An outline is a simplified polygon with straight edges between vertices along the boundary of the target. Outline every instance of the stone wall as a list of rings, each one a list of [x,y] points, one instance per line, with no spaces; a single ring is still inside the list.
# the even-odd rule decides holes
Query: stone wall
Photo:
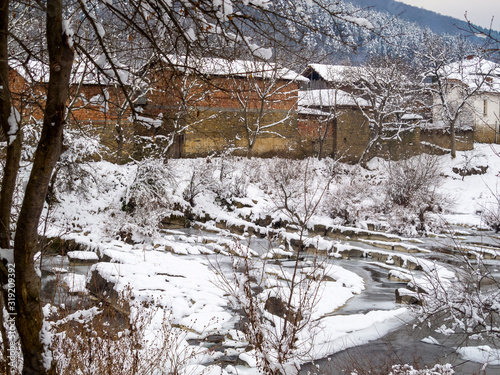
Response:
[[[418,127],[414,127],[401,131],[385,131],[380,142],[370,153],[370,158],[377,156],[389,160],[398,160],[424,153],[442,155],[450,152],[451,146],[451,140],[450,133],[442,129],[422,129]],[[474,131],[460,131],[456,133],[457,151],[461,151],[472,150],[474,146]]]
[[[359,110],[355,108],[347,107],[341,109],[337,121],[331,120],[328,133],[324,142],[323,155],[338,158],[345,162],[354,163],[358,162],[365,150],[369,141],[369,133],[368,124]],[[319,151],[319,130],[320,126],[324,127],[321,117],[305,114],[300,114],[298,122],[298,142],[299,146],[297,156],[302,157],[313,156],[317,156]]]
[[[370,138],[370,132],[368,123],[360,111],[356,109],[350,110],[342,110],[342,113],[339,117],[336,138],[336,152],[335,157],[338,158],[342,161],[352,163],[358,163],[369,144]]]
[[[494,125],[489,125],[486,124],[482,125],[476,125],[474,133],[474,141],[481,143],[500,143],[500,138],[499,129],[494,129],[497,127]]]
[[[437,154],[443,154],[448,153],[451,148],[451,140],[450,133],[443,129],[421,129],[420,136],[422,147],[422,152]],[[474,147],[474,131],[470,130],[471,131],[456,131],[456,139],[457,151],[463,151],[472,150]]]
[[[171,157],[202,157],[216,153],[230,151],[234,155],[248,156],[248,137],[245,123],[241,111],[228,108],[206,108],[202,107],[190,113],[182,120],[187,129],[172,140],[177,149],[172,151]],[[266,157],[280,155],[293,155],[293,150],[297,150],[297,116],[283,110],[268,110],[262,116],[251,112],[246,115],[246,120],[254,124],[258,116],[263,124],[279,123],[268,129],[269,133],[262,133],[258,135],[252,150],[252,156]],[[154,131],[159,144],[163,135],[164,145],[171,139],[172,129],[167,118],[162,126]],[[146,129],[142,126],[136,124],[135,135],[151,135],[152,129]],[[141,150],[137,150],[134,154],[138,157]],[[136,148],[141,146],[136,142]]]
[[[419,154],[422,150],[421,139],[421,130],[417,127],[401,130],[387,130],[383,132],[381,139],[376,146],[374,146],[370,153],[370,157],[381,157],[387,160],[398,160]]]

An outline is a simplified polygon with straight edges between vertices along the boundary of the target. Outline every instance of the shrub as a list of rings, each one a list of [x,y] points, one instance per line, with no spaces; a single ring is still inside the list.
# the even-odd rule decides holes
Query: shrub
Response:
[[[184,374],[189,373],[190,365],[205,352],[206,348],[187,345],[186,338],[189,328],[183,329],[172,324],[171,314],[153,301],[138,303],[125,294],[118,303],[131,305],[128,313],[121,312],[117,308],[105,303],[69,314],[63,309],[51,308],[53,314],[51,323],[52,351],[56,362],[58,374],[121,374],[125,375],[139,374],[150,375]]]
[[[378,199],[379,195],[374,191],[377,187],[372,175],[363,173],[364,171],[359,168],[348,169],[340,172],[336,177],[336,182],[330,191],[325,206],[325,210],[328,215],[335,220],[337,224],[356,224],[375,216],[381,205]]]
[[[390,203],[404,207],[408,207],[417,202],[422,205],[431,204],[437,200],[438,195],[436,190],[441,182],[441,178],[437,156],[423,154],[418,156],[400,161],[387,163],[387,169],[388,175],[385,187],[387,197]]]
[[[167,164],[161,160],[155,159],[145,159],[138,163],[134,180],[127,189],[126,194],[122,199],[122,205],[121,209],[123,214],[120,221],[120,212],[115,212],[116,220],[112,220],[116,227],[109,229],[113,233],[117,233],[129,242],[137,235],[151,237],[156,234],[160,223],[170,209],[172,204],[172,187],[175,186],[173,173]]]
[[[492,197],[490,201],[483,205],[482,214],[482,219],[489,227],[494,228],[496,232],[500,232],[500,195],[498,191],[498,185],[494,192],[491,187],[487,186],[490,192]]]
[[[48,200],[57,200],[57,196],[66,192],[74,192],[88,199],[90,187],[99,185],[99,181],[95,177],[97,174],[87,162],[96,158],[100,158],[100,153],[104,149],[98,136],[91,136],[85,132],[68,129],[64,134],[63,151],[53,173],[49,187],[48,196]]]
[[[417,156],[400,161],[387,163],[387,178],[384,185],[385,194],[387,199],[387,208],[389,216],[389,222],[394,231],[402,234],[411,235],[420,234],[424,232],[437,230],[440,222],[439,220],[431,220],[429,213],[441,212],[446,199],[437,192],[442,179],[437,157],[425,154]]]
[[[182,194],[184,200],[190,204],[193,208],[196,204],[195,199],[201,194],[205,191],[213,190],[214,178],[214,174],[215,166],[212,162],[211,158],[207,158],[205,159],[198,159],[194,160],[192,167],[192,171],[187,185]]]

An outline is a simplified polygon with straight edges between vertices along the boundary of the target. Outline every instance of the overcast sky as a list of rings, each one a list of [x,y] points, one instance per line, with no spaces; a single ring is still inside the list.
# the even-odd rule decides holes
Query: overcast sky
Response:
[[[434,11],[446,15],[461,19],[463,19],[466,11],[468,19],[474,23],[489,29],[492,16],[494,16],[493,29],[500,30],[500,0],[397,0],[404,3]]]

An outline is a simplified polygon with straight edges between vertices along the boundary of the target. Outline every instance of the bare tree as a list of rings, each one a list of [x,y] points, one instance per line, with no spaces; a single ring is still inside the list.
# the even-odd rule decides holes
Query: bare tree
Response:
[[[433,81],[427,85],[426,90],[433,98],[432,111],[435,125],[441,123],[444,128],[449,131],[451,140],[451,157],[455,159],[457,146],[456,141],[456,131],[462,129],[472,129],[474,125],[474,97],[478,95],[487,83],[494,65],[488,63],[481,54],[477,56],[463,54],[467,51],[467,46],[456,45],[454,50],[448,46],[438,37],[428,37],[425,43],[426,47],[421,53],[419,60],[424,75]]]
[[[368,63],[358,68],[358,76],[351,78],[353,85],[352,95],[364,117],[368,121],[371,132],[370,141],[360,160],[386,137],[386,131],[390,131],[391,135],[387,138],[398,138],[401,132],[412,126],[404,121],[404,115],[416,111],[417,97],[419,90],[418,81],[410,66],[403,61],[386,57],[374,58]]]
[[[309,360],[314,340],[314,334],[320,325],[314,317],[314,309],[321,296],[327,265],[316,253],[305,259],[301,253],[304,249],[310,220],[318,212],[333,176],[325,180],[317,178],[316,173],[322,173],[315,170],[306,162],[282,159],[273,161],[268,177],[273,190],[272,199],[276,210],[286,218],[288,225],[296,231],[292,239],[284,237],[288,244],[293,261],[291,268],[281,264],[269,274],[268,270],[270,266],[265,260],[260,265],[252,259],[250,250],[240,249],[242,257],[233,259],[233,272],[229,276],[218,263],[212,265],[218,279],[218,284],[228,295],[234,306],[242,311],[245,335],[247,339],[254,349],[259,370],[265,375],[297,374],[303,361]],[[267,282],[271,277],[276,279],[271,282]]]
[[[419,287],[418,297],[423,303],[419,306],[413,306],[419,321],[430,327],[433,323],[437,332],[447,335],[456,335],[459,339],[459,347],[475,339],[488,341],[492,347],[498,348],[500,335],[500,310],[497,302],[499,297],[499,285],[495,273],[494,266],[487,261],[481,253],[481,249],[465,249],[457,244],[457,249],[463,253],[456,256],[453,260],[456,265],[453,270],[457,276],[452,280],[445,278],[436,271],[428,274],[424,280],[415,280]]]
[[[252,155],[257,139],[267,134],[285,138],[286,133],[284,129],[291,126],[294,108],[296,110],[298,85],[297,83],[302,77],[292,71],[277,64],[257,61],[240,61],[232,63],[236,64],[233,68],[239,75],[233,77],[230,90],[231,94],[237,101],[241,109],[240,120],[244,124],[245,137],[247,141],[247,157]]]
[[[215,112],[203,117],[199,115],[209,96],[214,95],[221,89],[212,83],[208,76],[212,69],[211,65],[215,59],[190,56],[171,55],[154,61],[145,69],[150,71],[142,74],[148,77],[149,87],[137,105],[141,110],[140,114],[135,117],[135,123],[141,127],[141,131],[136,136],[136,143],[143,148],[152,148],[149,155],[156,155],[160,157],[171,157],[178,158],[183,156],[183,145],[186,135],[192,128],[196,129],[199,125],[216,117]],[[155,104],[155,99],[160,102]]]

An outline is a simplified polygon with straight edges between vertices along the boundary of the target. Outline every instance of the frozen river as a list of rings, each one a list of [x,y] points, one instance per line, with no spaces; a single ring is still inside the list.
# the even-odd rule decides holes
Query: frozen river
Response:
[[[381,337],[366,344],[339,351],[327,358],[316,362],[320,367],[320,373],[337,374],[348,373],[349,366],[357,363],[364,368],[382,369],[392,363],[402,363],[417,364],[421,367],[438,363],[452,363],[457,374],[471,374],[480,370],[481,364],[465,361],[456,354],[454,349],[462,338],[456,337],[452,339],[427,329],[413,329],[413,318],[409,313],[390,324],[392,331],[386,335],[387,324],[381,331]],[[327,261],[346,269],[360,276],[364,281],[365,288],[361,293],[350,298],[346,304],[329,315],[341,315],[364,314],[373,311],[394,310],[401,307],[395,300],[395,289],[406,287],[407,282],[395,281],[388,278],[390,270],[399,269],[391,261],[384,262],[369,256],[364,258],[343,259],[339,257],[329,257]],[[451,269],[459,263],[457,248],[462,249],[467,247],[485,249],[491,253],[496,252],[497,240],[494,233],[467,231],[461,231],[452,239],[448,236],[436,238],[427,238],[420,241],[400,241],[399,245],[415,245],[424,250],[410,255],[419,258],[433,261],[444,267]],[[44,259],[42,270],[44,278],[42,295],[45,300],[60,304],[73,305],[74,309],[86,298],[70,295],[64,287],[57,294],[54,289],[66,272],[85,276],[90,266],[82,265],[71,265],[65,256],[51,256]],[[207,243],[220,237],[221,233],[212,233],[191,229],[189,230],[172,231],[169,235],[179,242],[194,243]],[[371,252],[385,253],[379,244],[358,240],[343,239],[341,243],[343,247],[353,247]],[[278,246],[265,239],[251,238],[250,247],[258,253],[263,255],[268,249]],[[500,373],[500,367],[490,366],[480,373],[490,375]],[[440,345],[430,344],[420,341],[428,336],[432,336],[439,341]],[[393,255],[410,256],[407,252],[389,251]],[[304,366],[304,375],[317,367]],[[491,265],[496,265],[497,260],[490,260]],[[54,272],[55,269],[64,270],[64,273]],[[346,342],[345,348],[353,343]],[[242,245],[248,245],[243,238]],[[197,257],[195,254],[186,257]],[[348,335],[344,340],[350,340]],[[282,264],[287,267],[286,262]]]

